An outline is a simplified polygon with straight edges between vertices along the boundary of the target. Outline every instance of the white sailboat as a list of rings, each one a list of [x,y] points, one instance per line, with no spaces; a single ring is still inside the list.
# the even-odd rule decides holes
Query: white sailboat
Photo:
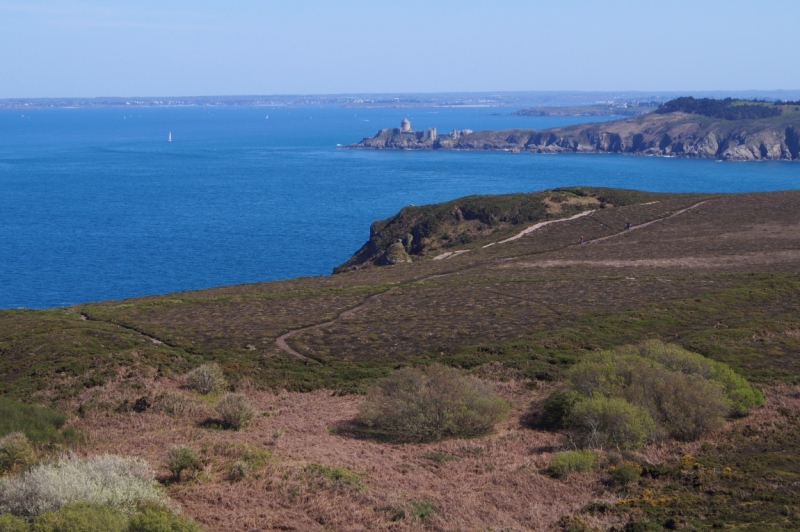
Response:
[[[171,132],[169,132],[168,141],[168,142],[172,142],[172,136]]]

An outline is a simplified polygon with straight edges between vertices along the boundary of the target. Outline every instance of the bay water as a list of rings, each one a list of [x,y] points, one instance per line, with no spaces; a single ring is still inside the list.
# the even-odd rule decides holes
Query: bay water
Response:
[[[740,163],[611,155],[545,155],[475,152],[354,151],[340,148],[386,127],[396,127],[407,116],[416,130],[433,126],[441,133],[454,129],[544,128],[607,118],[511,116],[508,108],[475,108],[361,109],[310,106],[290,108],[189,107],[175,108],[52,109],[0,112],[0,308],[44,308],[84,302],[329,273],[367,241],[371,222],[394,215],[404,205],[434,203],[467,195],[534,191],[558,186],[589,185],[678,192],[737,192],[800,188],[800,164],[784,162]]]

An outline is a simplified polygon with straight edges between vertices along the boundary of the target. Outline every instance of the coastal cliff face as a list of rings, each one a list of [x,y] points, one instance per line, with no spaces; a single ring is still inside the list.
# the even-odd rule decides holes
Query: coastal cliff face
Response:
[[[334,269],[334,273],[413,262],[460,247],[483,244],[510,236],[533,223],[570,217],[588,210],[603,209],[652,201],[664,195],[617,189],[586,187],[571,187],[524,194],[511,194],[491,196],[470,196],[438,204],[422,206],[407,206],[391,218],[374,222],[370,228],[370,239],[347,261]]]
[[[535,153],[621,153],[643,155],[707,158],[735,161],[758,160],[800,160],[800,105],[774,105],[779,111],[777,115],[761,118],[727,119],[680,111],[652,113],[622,120],[549,129],[540,131],[525,129],[495,131],[455,132],[430,139],[416,140],[418,133],[389,134],[390,130],[384,130],[376,136],[347,147],[357,149],[432,149],[529,151]]]

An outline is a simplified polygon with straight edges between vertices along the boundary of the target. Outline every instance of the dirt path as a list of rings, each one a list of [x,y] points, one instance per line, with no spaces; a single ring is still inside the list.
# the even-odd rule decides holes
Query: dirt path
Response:
[[[568,221],[593,214],[596,210],[589,210],[577,214],[572,217],[542,222],[537,223],[525,229],[519,233],[511,237],[501,241],[488,244],[483,246],[484,249],[497,244],[501,244],[516,240],[524,236],[545,226],[556,223]]]
[[[684,213],[712,200],[705,200],[675,212],[668,216],[662,218],[658,218],[638,225],[632,226],[628,229],[618,233],[599,238],[585,242],[588,244],[592,244],[600,242],[623,235],[635,230],[641,229],[653,224],[670,219]]]
[[[381,297],[394,291],[400,287],[394,287],[386,291],[369,296],[364,302],[357,306],[344,311],[332,320],[322,323],[292,330],[280,336],[276,340],[276,345],[282,350],[300,359],[309,360],[309,358],[299,353],[288,345],[287,340],[293,336],[311,330],[327,327],[333,325],[342,319],[353,315],[378,301]],[[429,280],[440,278],[459,273],[460,272],[456,271],[451,273],[439,274],[430,276],[403,284],[411,284],[422,283]]]
[[[103,320],[96,319],[91,317],[84,313],[81,313],[79,318],[83,321],[94,321],[112,324],[118,327],[135,332],[142,336],[149,339],[153,343],[159,345],[166,345],[173,348],[178,347],[165,343],[165,342],[147,334],[136,328],[120,324],[115,322]]]
[[[287,340],[293,336],[311,330],[327,327],[333,325],[342,319],[352,315],[361,310],[374,303],[382,296],[396,289],[392,288],[390,290],[369,296],[364,302],[357,306],[348,310],[342,312],[337,317],[330,321],[290,331],[282,335],[276,339],[276,343],[279,348],[292,355],[301,359],[308,360],[308,357],[301,354],[296,351],[288,345]]]

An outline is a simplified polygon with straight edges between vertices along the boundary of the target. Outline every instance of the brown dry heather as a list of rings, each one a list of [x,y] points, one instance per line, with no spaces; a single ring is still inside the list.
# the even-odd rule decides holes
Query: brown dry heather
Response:
[[[800,528],[800,240],[800,191],[724,195],[666,194],[575,187],[534,194],[462,199],[444,205],[411,209],[384,223],[387,245],[414,234],[425,237],[408,250],[413,263],[367,267],[346,273],[81,305],[62,309],[0,311],[0,396],[57,407],[69,417],[39,441],[24,411],[2,433],[26,432],[39,457],[67,449],[82,455],[107,452],[146,458],[188,514],[214,530],[517,530],[625,526],[635,530],[730,528],[765,530]],[[663,386],[655,391],[678,409],[641,402],[658,419],[657,428],[685,441],[664,438],[633,451],[626,445],[598,451],[595,469],[556,480],[545,472],[555,451],[573,450],[559,428],[541,430],[541,405],[551,392],[562,387],[571,367],[604,352],[653,341],[659,340],[726,364],[764,392],[766,405],[736,409],[734,378],[692,388],[694,401],[709,407],[682,418],[681,398]],[[511,413],[488,435],[423,444],[396,444],[357,437],[341,428],[351,426],[369,388],[396,369],[436,364],[482,379],[511,405]],[[247,396],[258,413],[239,431],[224,430],[213,418],[215,399],[181,387],[184,375],[205,364],[217,364],[228,380],[226,390]],[[175,483],[164,465],[166,451],[175,445],[195,449],[203,468]],[[498,244],[540,221],[553,222],[519,238]],[[726,394],[724,417],[721,402],[703,401],[723,389]],[[678,387],[692,387],[694,377],[672,377]],[[625,400],[650,399],[631,387]],[[626,475],[609,473],[618,464],[628,464]],[[275,343],[281,336],[297,357]]]

